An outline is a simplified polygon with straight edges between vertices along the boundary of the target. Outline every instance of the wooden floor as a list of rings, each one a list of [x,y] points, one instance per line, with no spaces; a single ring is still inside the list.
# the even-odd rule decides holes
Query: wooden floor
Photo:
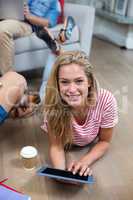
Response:
[[[87,200],[132,200],[133,196],[133,88],[133,51],[122,50],[115,46],[97,39],[93,39],[92,51],[91,54],[90,59],[94,67],[95,72],[101,86],[112,91],[118,101],[119,111],[119,123],[116,129],[109,152],[93,166],[93,173],[95,178],[95,182],[92,186],[85,185],[82,187],[67,185],[63,185],[46,178],[36,176],[35,170],[29,171],[25,170],[22,165],[19,154],[21,148],[26,145],[31,145],[36,146],[39,152],[38,161],[38,167],[47,162],[47,136],[40,130],[41,119],[40,114],[26,119],[18,120],[7,120],[5,124],[0,127],[0,180],[7,177],[9,177],[8,184],[31,196],[33,200],[78,200],[82,199]],[[38,89],[40,79],[35,77],[32,81],[32,86]],[[73,152],[73,155],[78,154],[80,157],[81,151],[77,152]]]

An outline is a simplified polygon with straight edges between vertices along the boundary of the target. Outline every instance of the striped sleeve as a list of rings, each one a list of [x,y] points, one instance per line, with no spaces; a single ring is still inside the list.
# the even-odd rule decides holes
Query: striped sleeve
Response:
[[[118,109],[116,100],[114,96],[109,92],[108,91],[106,98],[106,102],[104,102],[104,106],[101,120],[101,128],[109,128],[113,127],[117,124],[118,120]]]

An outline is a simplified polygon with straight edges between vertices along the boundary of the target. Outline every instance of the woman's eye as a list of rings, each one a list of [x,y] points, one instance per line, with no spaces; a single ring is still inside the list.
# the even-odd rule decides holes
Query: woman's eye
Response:
[[[81,82],[82,84],[83,80],[76,80],[76,83],[80,84]]]
[[[68,84],[69,82],[64,80],[59,82],[62,84]]]

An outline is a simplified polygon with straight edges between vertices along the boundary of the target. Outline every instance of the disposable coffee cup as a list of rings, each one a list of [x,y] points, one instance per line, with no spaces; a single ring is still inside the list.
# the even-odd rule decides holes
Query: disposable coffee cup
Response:
[[[20,154],[23,164],[24,168],[29,169],[34,169],[36,167],[37,161],[37,155],[38,153],[36,148],[32,146],[26,146],[21,149]]]

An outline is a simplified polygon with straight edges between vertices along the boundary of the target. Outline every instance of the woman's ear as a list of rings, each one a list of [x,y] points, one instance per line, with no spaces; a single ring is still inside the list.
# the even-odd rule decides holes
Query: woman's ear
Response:
[[[89,80],[88,83],[88,97],[92,96],[91,95],[91,93],[92,87],[91,80]]]

